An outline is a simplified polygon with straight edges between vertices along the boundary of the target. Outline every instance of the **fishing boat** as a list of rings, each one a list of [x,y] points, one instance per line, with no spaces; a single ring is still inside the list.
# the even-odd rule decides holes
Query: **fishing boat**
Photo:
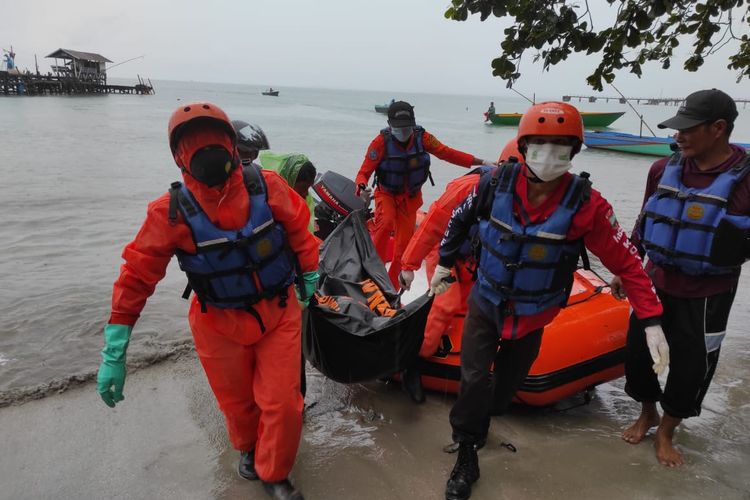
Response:
[[[615,121],[625,114],[625,112],[581,112],[583,123],[585,127],[606,127],[610,125]],[[490,121],[493,125],[497,125],[518,126],[523,113],[503,113],[488,116]]]
[[[624,355],[629,313],[629,302],[615,300],[604,281],[591,271],[580,269],[575,274],[568,305],[545,330],[539,354],[516,396],[516,401],[529,406],[546,406],[581,392],[585,393],[594,386],[624,376]],[[415,306],[410,302],[404,315],[376,319],[373,326],[353,316],[347,317],[346,303],[350,302],[360,277],[352,278],[356,273],[349,273],[348,282],[322,280],[326,285],[318,291],[320,303],[310,305],[310,323],[304,341],[306,357],[317,369],[330,378],[347,383],[363,381],[392,374],[415,357],[420,345],[426,320],[423,309],[426,295],[415,298]],[[341,231],[347,224],[345,217],[353,210],[363,213],[364,203],[354,195],[356,185],[349,179],[333,172],[328,172],[317,179],[313,189],[321,200],[314,212],[321,231],[315,234],[323,240]],[[465,315],[465,311],[456,315],[441,339],[440,347],[435,355],[421,362],[422,381],[425,388],[435,391],[457,393],[460,380],[460,361],[461,339]],[[328,252],[329,263],[321,262],[321,269],[346,266],[359,249],[353,242],[357,237],[346,235],[347,251]],[[390,280],[381,276],[380,283],[386,297],[393,298]],[[417,280],[427,283],[423,268]],[[362,330],[380,328],[365,337]],[[366,234],[367,230],[362,226],[357,233]],[[374,255],[374,249],[370,248],[366,255]]]
[[[278,96],[279,94],[279,90],[274,90],[271,88],[267,89],[269,90],[263,91],[262,90],[262,95],[269,96]]]
[[[598,131],[584,131],[584,144],[589,148],[600,149],[656,156],[669,156],[678,148],[673,138],[669,137],[643,136],[618,132]],[[733,143],[744,148],[750,152],[750,144],[746,143]]]

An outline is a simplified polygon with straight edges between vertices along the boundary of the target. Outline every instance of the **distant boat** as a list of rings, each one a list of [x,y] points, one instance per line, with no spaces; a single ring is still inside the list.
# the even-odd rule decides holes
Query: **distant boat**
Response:
[[[625,114],[625,112],[581,112],[583,123],[585,127],[606,127],[610,125],[615,121]],[[523,113],[504,113],[502,114],[489,115],[489,119],[493,125],[501,125],[518,126]]]
[[[262,90],[262,95],[269,96],[278,96],[279,94],[279,90],[274,90],[271,88],[267,89],[269,90],[263,91]]]
[[[384,114],[387,114],[390,105],[388,104],[384,104],[386,105],[375,105],[374,108],[376,112]]]
[[[584,143],[588,148],[601,149],[664,157],[669,156],[673,153],[672,147],[677,148],[674,138],[668,137],[642,136],[624,133],[603,131],[585,131],[584,136]],[[750,152],[750,144],[746,143],[733,143],[744,148]]]

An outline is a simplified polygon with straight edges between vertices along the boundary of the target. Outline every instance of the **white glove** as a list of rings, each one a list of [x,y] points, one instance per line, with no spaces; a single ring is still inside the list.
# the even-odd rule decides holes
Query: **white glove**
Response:
[[[497,163],[486,160],[483,160],[482,163],[483,166],[494,167],[492,166],[497,166]]]
[[[367,206],[369,204],[372,198],[372,189],[368,188],[365,184],[361,184],[357,187],[356,194]]]
[[[414,271],[408,270],[402,270],[399,275],[399,283],[402,289],[409,290],[414,279]]]
[[[438,295],[445,292],[450,286],[450,282],[446,280],[451,277],[451,269],[438,265],[436,268],[430,284],[430,292],[435,295]]]
[[[657,375],[661,374],[669,365],[669,347],[664,334],[662,327],[658,325],[654,326],[645,327],[646,339],[647,344],[651,357],[654,362],[653,369]]]

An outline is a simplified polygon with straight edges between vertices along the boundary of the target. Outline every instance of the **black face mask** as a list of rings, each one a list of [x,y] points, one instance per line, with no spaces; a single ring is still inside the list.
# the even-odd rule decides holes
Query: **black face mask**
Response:
[[[190,173],[196,180],[209,186],[215,186],[222,185],[229,177],[234,167],[234,163],[232,155],[223,146],[209,146],[200,150],[193,155],[190,164]]]

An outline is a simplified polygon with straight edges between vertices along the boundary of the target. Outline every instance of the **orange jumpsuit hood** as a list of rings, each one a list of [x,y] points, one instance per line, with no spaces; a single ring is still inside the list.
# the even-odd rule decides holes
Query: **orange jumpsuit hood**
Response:
[[[220,187],[210,187],[196,180],[189,172],[190,161],[195,153],[206,146],[219,145],[224,147],[229,151],[234,151],[234,146],[231,139],[222,128],[211,128],[192,129],[185,131],[178,142],[175,154],[175,160],[182,169],[182,174],[185,185],[191,192],[211,221],[222,229],[239,229],[247,222],[249,206],[249,197],[245,188],[241,168],[235,168],[225,183]]]

